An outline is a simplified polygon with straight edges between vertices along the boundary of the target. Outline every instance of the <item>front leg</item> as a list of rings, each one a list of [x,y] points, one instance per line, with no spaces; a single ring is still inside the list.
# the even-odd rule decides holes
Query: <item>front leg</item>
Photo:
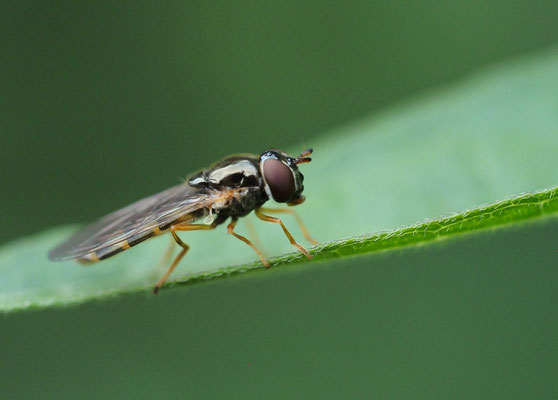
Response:
[[[294,215],[295,218],[298,224],[300,229],[307,240],[314,245],[316,245],[319,243],[315,239],[310,236],[302,220],[296,211],[290,208],[261,208],[259,209],[261,212],[274,213],[286,213]]]
[[[309,253],[303,246],[296,242],[292,236],[286,228],[281,220],[281,219],[263,214],[260,209],[255,209],[255,213],[258,218],[264,221],[280,224],[284,232],[288,238],[291,244],[293,245],[302,253],[309,259],[313,258]]]

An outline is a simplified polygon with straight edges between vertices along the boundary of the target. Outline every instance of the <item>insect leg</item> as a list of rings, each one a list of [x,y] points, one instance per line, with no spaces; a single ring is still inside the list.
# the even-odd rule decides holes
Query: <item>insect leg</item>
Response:
[[[281,219],[263,214],[260,209],[255,209],[255,213],[257,217],[264,221],[281,224],[280,225],[288,238],[291,244],[293,245],[302,253],[309,259],[313,258],[309,253],[303,246],[296,242],[292,236],[286,228],[281,220]]]
[[[159,267],[163,267],[169,263],[174,249],[175,243],[175,241],[173,237],[171,237],[169,244],[164,253],[159,264]]]
[[[231,222],[227,227],[227,232],[233,235],[237,238],[249,245],[257,254],[260,258],[263,264],[266,268],[269,268],[269,264],[258,249],[257,248],[250,240],[245,237],[234,232],[234,229],[238,220],[238,219],[234,218]]]
[[[216,225],[190,224],[192,225],[179,225],[171,226],[170,230],[173,237],[175,241],[182,249],[176,257],[167,271],[159,281],[158,281],[153,290],[153,294],[157,294],[160,289],[165,282],[171,274],[177,265],[189,249],[189,246],[180,239],[175,231],[205,230],[215,229]]]
[[[286,213],[294,215],[295,218],[303,234],[308,241],[313,244],[317,246],[318,242],[310,236],[302,220],[296,211],[290,208],[276,208],[278,209],[270,208],[260,208],[260,212],[275,213]]]
[[[203,230],[210,230],[214,229],[217,225],[213,224],[209,225],[201,224],[187,224],[183,225],[175,225],[171,226],[171,231],[184,231]]]
[[[259,239],[258,234],[253,224],[249,218],[244,218],[243,221],[247,229],[250,236],[252,237],[252,241],[257,248],[264,254],[266,253],[266,249],[265,248]]]

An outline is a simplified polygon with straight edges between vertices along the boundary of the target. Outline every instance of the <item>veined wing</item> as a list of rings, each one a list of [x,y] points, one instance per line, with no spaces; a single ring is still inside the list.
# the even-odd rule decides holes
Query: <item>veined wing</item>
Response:
[[[219,193],[191,187],[186,182],[141,200],[112,213],[85,227],[76,233],[49,253],[49,259],[60,261],[79,258],[85,261],[95,261],[106,258],[137,244],[150,237],[161,233],[170,228],[173,223],[186,222],[204,215],[206,206],[207,208],[219,197]]]

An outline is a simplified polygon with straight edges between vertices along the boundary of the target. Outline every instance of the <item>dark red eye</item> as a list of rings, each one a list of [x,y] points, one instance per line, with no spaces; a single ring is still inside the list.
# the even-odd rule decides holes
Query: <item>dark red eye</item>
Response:
[[[270,189],[273,199],[277,202],[287,202],[292,198],[296,190],[294,179],[293,175],[289,167],[279,160],[273,158],[269,158],[264,161],[263,168],[263,175]]]

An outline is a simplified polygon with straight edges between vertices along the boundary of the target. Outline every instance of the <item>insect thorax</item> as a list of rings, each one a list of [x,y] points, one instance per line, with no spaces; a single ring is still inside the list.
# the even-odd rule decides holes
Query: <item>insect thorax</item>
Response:
[[[243,155],[228,158],[219,162],[208,169],[192,176],[187,182],[191,186],[214,193],[217,200],[208,211],[210,215],[214,213],[216,217],[213,223],[218,224],[222,223],[229,217],[238,218],[246,215],[256,208],[261,207],[269,198],[264,188],[264,184],[259,167],[259,158],[252,155]]]

